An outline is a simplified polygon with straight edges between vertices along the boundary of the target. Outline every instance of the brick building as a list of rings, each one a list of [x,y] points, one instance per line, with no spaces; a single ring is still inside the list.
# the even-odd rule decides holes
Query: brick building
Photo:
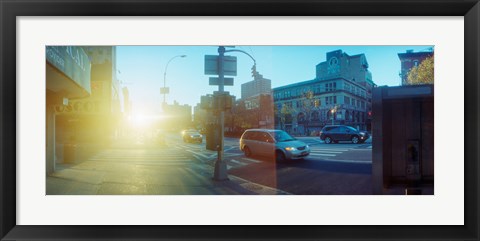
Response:
[[[400,73],[401,83],[402,85],[406,85],[407,83],[408,74],[411,68],[418,66],[422,61],[429,57],[431,57],[434,55],[433,50],[432,48],[430,51],[422,52],[413,52],[413,50],[408,50],[404,53],[399,53],[398,55],[401,62],[401,69]]]
[[[316,67],[316,76],[314,79],[279,87],[273,89],[273,94],[275,106],[275,127],[297,135],[309,135],[317,133],[327,124],[345,124],[363,130],[371,130],[371,101],[372,89],[375,85],[372,79],[372,75],[368,68],[368,63],[365,54],[349,55],[341,50],[337,50],[326,53],[326,61],[319,63]]]

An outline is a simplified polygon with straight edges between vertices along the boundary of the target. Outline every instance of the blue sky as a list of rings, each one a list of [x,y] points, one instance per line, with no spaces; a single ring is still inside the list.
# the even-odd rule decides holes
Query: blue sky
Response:
[[[219,86],[210,86],[208,81],[210,76],[204,75],[204,55],[218,55],[218,46],[117,46],[117,68],[120,72],[118,77],[122,82],[129,89],[134,111],[138,113],[157,113],[161,111],[161,104],[164,96],[160,94],[160,89],[163,85],[165,66],[172,57],[179,55],[188,55],[184,58],[176,58],[171,61],[167,69],[166,86],[170,88],[170,93],[166,98],[167,103],[172,104],[174,100],[181,104],[196,105],[200,100],[201,95],[210,94],[217,90]],[[272,88],[315,78],[315,65],[326,60],[326,53],[332,51],[340,49],[350,55],[365,53],[374,82],[378,85],[398,86],[400,82],[399,72],[400,68],[400,62],[397,55],[410,49],[416,51],[424,51],[433,46],[235,46],[235,49],[246,51],[256,59],[257,71],[268,79],[272,79]],[[225,55],[232,55],[237,57],[237,76],[234,76],[234,86],[225,86],[225,90],[240,98],[241,84],[252,80],[251,69],[253,62],[247,55],[237,52],[232,52]]]

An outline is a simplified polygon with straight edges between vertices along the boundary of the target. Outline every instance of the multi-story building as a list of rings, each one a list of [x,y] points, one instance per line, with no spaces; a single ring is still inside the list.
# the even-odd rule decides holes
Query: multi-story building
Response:
[[[177,129],[175,130],[187,128],[192,126],[192,108],[191,106],[186,104],[182,105],[180,105],[176,100],[172,105],[166,104],[163,105],[163,109],[164,115],[166,115],[164,126],[167,126],[167,128],[172,129]]]
[[[399,75],[401,79],[401,83],[402,85],[406,85],[409,71],[414,67],[418,66],[422,61],[429,57],[430,57],[434,56],[433,49],[428,50],[430,51],[418,52],[413,52],[413,50],[408,50],[404,53],[399,53],[398,56],[401,62],[401,70]]]
[[[375,85],[372,79],[372,75],[368,68],[368,64],[365,54],[360,54],[351,56],[339,50],[326,53],[326,61],[319,63],[316,67],[316,76],[314,79],[279,87],[273,89],[273,94],[275,106],[275,127],[285,130],[293,134],[304,135],[310,135],[319,132],[326,124],[346,124],[362,130],[370,130],[371,115],[371,101],[372,89]]]
[[[260,95],[253,96],[243,99],[238,100],[230,112],[226,119],[230,122],[226,122],[230,127],[229,129],[240,134],[246,129],[253,128],[274,128],[274,119],[273,102],[271,94],[258,94]]]
[[[245,83],[241,85],[241,98],[244,99],[262,94],[270,94],[272,89],[271,88],[271,80],[269,79],[265,79],[261,74],[255,73],[254,74],[254,80]]]
[[[56,144],[58,141],[56,137],[60,131],[57,127],[57,121],[56,108],[61,107],[68,107],[69,103],[73,99],[87,98],[92,94],[90,82],[91,76],[91,61],[83,48],[74,46],[47,46],[46,49],[46,174],[50,174],[54,172],[57,158],[59,151]]]
[[[118,133],[118,127],[122,119],[121,102],[121,87],[116,75],[116,47],[112,46],[89,46],[82,47],[88,56],[91,62],[91,77],[90,81],[91,91],[91,95],[86,98],[70,100],[67,106],[60,105],[56,106],[57,126],[58,131],[56,136],[58,144],[74,142],[77,143],[107,143],[117,137]]]

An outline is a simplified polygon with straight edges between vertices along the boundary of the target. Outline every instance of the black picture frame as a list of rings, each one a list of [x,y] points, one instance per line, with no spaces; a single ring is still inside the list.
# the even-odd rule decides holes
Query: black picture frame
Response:
[[[0,104],[0,134],[1,138],[0,183],[1,192],[0,207],[0,240],[170,240],[428,240],[479,240],[479,163],[478,154],[479,66],[479,39],[480,5],[478,0],[421,0],[417,1],[387,0],[306,0],[295,1],[275,0],[248,0],[242,1],[230,0],[146,0],[142,1],[128,0],[73,1],[39,0],[0,0],[1,32],[0,38],[1,54],[0,71],[1,75],[0,88],[1,93]],[[465,183],[465,225],[455,226],[282,226],[109,226],[25,226],[16,224],[16,117],[16,16],[157,16],[173,16],[464,16],[465,50]]]

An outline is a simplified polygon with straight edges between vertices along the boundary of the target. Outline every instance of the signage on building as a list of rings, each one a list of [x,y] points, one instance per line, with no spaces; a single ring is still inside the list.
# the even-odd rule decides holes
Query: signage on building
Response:
[[[111,112],[109,105],[110,98],[110,93],[108,90],[108,82],[102,81],[92,81],[91,84],[92,89],[92,93],[90,97],[79,99],[70,99],[67,105],[60,105],[56,106],[55,110],[57,114],[110,114]]]
[[[72,100],[74,101],[69,101],[69,104],[65,106],[64,105],[60,105],[56,106],[55,110],[57,114],[94,114],[105,113],[105,111],[101,102],[97,101],[91,101],[93,100],[88,101],[80,100]]]
[[[91,63],[89,58],[85,52],[81,47],[73,46],[46,46],[46,59],[48,63],[55,67],[84,89],[89,93],[91,93],[90,83],[91,73]]]
[[[236,56],[224,56],[223,59],[223,63],[224,75],[227,76],[236,76],[237,74],[237,60]],[[215,55],[205,55],[205,75],[219,75],[218,70],[218,60],[219,56]]]

